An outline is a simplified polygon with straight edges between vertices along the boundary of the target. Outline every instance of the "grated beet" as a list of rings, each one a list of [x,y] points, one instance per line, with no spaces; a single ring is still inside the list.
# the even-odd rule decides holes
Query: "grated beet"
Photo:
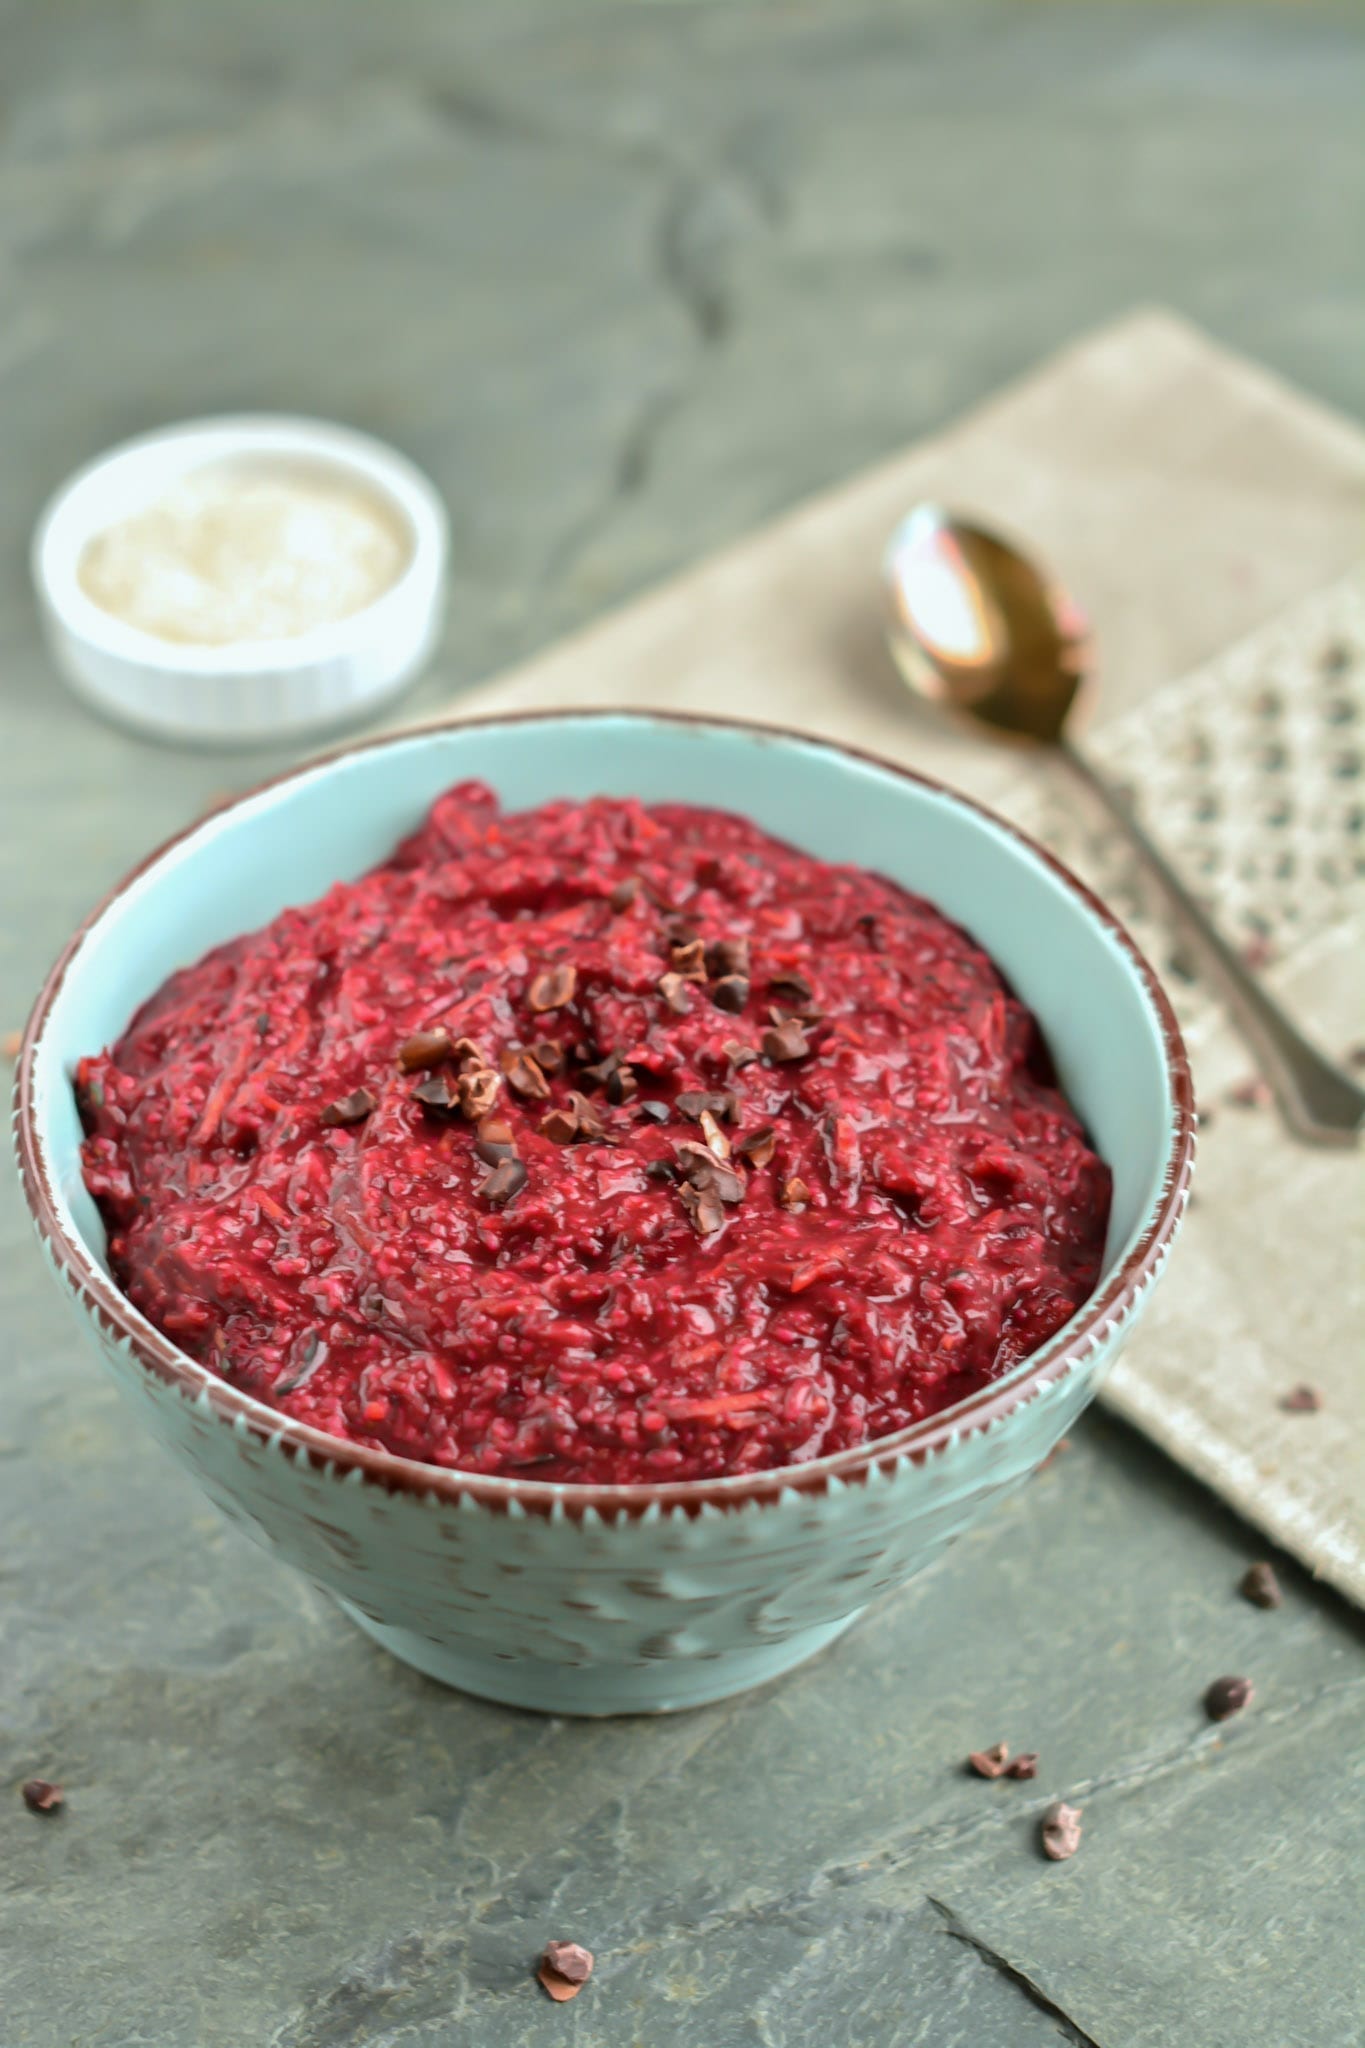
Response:
[[[86,1180],[109,1224],[111,1265],[132,1300],[182,1348],[244,1390],[332,1434],[448,1466],[556,1480],[664,1481],[770,1468],[854,1445],[936,1412],[1006,1371],[1059,1329],[1096,1284],[1109,1205],[1109,1176],[1055,1085],[1034,1023],[979,948],[927,904],[866,870],[826,866],[717,811],[603,799],[504,817],[488,789],[469,783],[448,792],[384,866],[181,970],[145,1005],[117,1047],[79,1066]],[[692,979],[741,971],[819,1021],[783,1017],[746,1046],[724,1006],[688,997]],[[500,1078],[495,1156],[487,1113]]]

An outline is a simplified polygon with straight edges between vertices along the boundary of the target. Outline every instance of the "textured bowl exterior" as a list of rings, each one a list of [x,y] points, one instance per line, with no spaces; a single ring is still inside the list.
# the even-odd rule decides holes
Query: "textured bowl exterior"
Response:
[[[1008,1380],[888,1440],[801,1467],[728,1481],[611,1489],[478,1479],[334,1442],[255,1403],[189,1360],[136,1315],[63,1218],[53,1190],[73,1162],[48,1159],[38,1135],[34,1078],[47,1057],[43,1031],[66,963],[59,963],[29,1026],[16,1085],[16,1133],[22,1175],[43,1249],[62,1288],[113,1374],[150,1426],[230,1518],[328,1592],[385,1647],[437,1678],[496,1700],[556,1713],[667,1711],[722,1697],[781,1674],[834,1639],[875,1597],[923,1568],[994,1501],[1022,1484],[1079,1415],[1141,1313],[1163,1266],[1186,1202],[1194,1138],[1188,1071],[1170,1010],[1135,952],[1159,1015],[1169,1073],[1172,1125],[1160,1189],[1141,1237],[1068,1328]],[[1084,913],[1116,925],[1097,905]]]
[[[703,1703],[776,1677],[831,1641],[873,1600],[929,1564],[990,1505],[1027,1480],[1088,1402],[1146,1299],[1093,1338],[1082,1355],[1007,1411],[952,1431],[925,1454],[908,1452],[808,1492],[790,1486],[734,1506],[648,1506],[641,1513],[528,1512],[513,1499],[503,1508],[465,1493],[455,1505],[433,1494],[398,1491],[219,1414],[208,1399],[146,1372],[129,1340],[57,1273],[114,1376],[157,1436],[194,1474],[212,1501],[259,1542],[328,1591],[386,1647],[435,1677],[495,1700],[554,1713],[593,1714],[669,1710]]]

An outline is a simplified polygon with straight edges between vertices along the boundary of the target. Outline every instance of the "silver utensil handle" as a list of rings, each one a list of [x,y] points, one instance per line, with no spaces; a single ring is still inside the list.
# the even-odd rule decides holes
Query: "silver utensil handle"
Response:
[[[1122,828],[1148,868],[1158,878],[1175,910],[1197,941],[1221,989],[1232,1018],[1255,1054],[1287,1123],[1298,1137],[1309,1143],[1339,1145],[1356,1143],[1365,1120],[1365,1093],[1311,1045],[1262,986],[1184,884],[1122,796],[1092,764],[1063,739],[1059,749],[1071,770]]]

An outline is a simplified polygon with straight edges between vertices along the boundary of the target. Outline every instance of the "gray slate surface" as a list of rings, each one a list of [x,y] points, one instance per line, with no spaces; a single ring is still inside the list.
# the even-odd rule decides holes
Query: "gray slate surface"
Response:
[[[131,741],[73,706],[38,648],[23,553],[40,499],[77,460],[149,422],[236,405],[295,407],[348,418],[404,445],[436,475],[452,506],[457,569],[448,639],[416,709],[941,420],[1084,325],[1144,297],[1164,299],[1338,403],[1359,408],[1360,33],[1352,18],[1306,7],[475,5],[0,4],[0,681],[6,715],[0,1027],[19,1023],[44,966],[82,910],[149,845],[274,758],[186,756]],[[1285,1566],[1286,1607],[1259,1614],[1233,1588],[1260,1544],[1137,1440],[1098,1418],[1034,1485],[815,1665],[765,1693],[669,1722],[544,1722],[448,1694],[393,1664],[211,1512],[105,1387],[37,1261],[7,1166],[0,1195],[0,2048],[516,2048],[549,2042],[701,2048],[1017,2048],[1087,2040],[1108,2048],[1316,2048],[1357,2038],[1359,1653],[1355,1620]],[[552,2008],[526,1974],[547,1935],[587,1940],[600,1969],[574,2006]],[[1036,1784],[982,1784],[961,1773],[966,1749],[1001,1737],[1044,1754]],[[1060,1793],[1085,1806],[1084,1849],[1064,1867],[1036,1855],[1035,1816]],[[1256,1706],[1219,1730],[1198,1707],[1207,1680],[1230,1669],[1256,1677]],[[36,1771],[66,1782],[70,1811],[46,1822],[22,1810],[16,1785]]]

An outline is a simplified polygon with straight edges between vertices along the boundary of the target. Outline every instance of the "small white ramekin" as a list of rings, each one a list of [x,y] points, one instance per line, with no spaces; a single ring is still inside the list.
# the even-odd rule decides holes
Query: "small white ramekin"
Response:
[[[46,636],[57,664],[78,694],[110,716],[158,737],[229,746],[296,736],[342,725],[396,695],[424,666],[439,634],[444,604],[448,531],[444,504],[432,483],[405,457],[371,437],[331,423],[283,415],[225,415],[160,429],[110,450],[70,478],[47,504],[33,536],[32,572]],[[141,508],[192,472],[213,464],[256,460],[301,461],[368,489],[393,509],[408,532],[410,557],[398,580],[369,605],[343,619],[295,636],[220,646],[176,644],[128,624],[103,609],[81,588],[77,566],[94,535]]]

